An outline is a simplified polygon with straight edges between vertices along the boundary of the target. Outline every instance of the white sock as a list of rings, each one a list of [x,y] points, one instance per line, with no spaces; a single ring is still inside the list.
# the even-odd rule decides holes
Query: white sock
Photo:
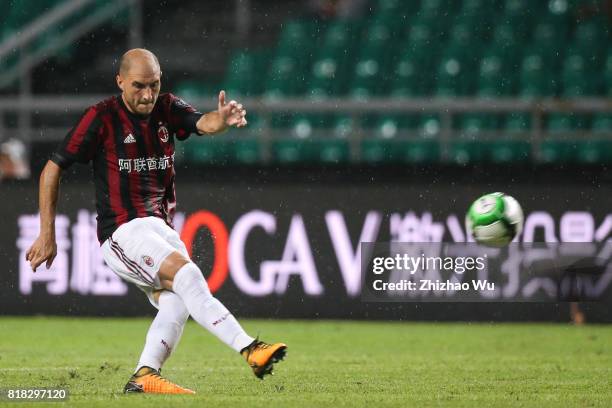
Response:
[[[200,270],[195,264],[190,262],[183,266],[176,274],[173,280],[173,291],[180,296],[193,319],[199,324],[213,334],[230,347],[239,352],[250,344],[255,339],[247,335],[235,318],[220,301],[213,297],[203,276]]]
[[[141,366],[147,366],[159,370],[172,352],[177,346],[183,331],[184,326],[190,314],[179,296],[172,292],[168,291],[162,291],[159,297],[159,310],[148,331],[144,348],[136,368],[136,372]]]

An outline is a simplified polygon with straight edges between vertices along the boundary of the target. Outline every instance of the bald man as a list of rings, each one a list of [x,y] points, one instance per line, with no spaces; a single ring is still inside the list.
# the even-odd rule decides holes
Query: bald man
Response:
[[[285,357],[286,345],[282,343],[268,344],[248,335],[229,311],[211,293],[201,271],[191,260],[185,246],[171,224],[176,205],[174,160],[175,140],[182,141],[194,133],[201,136],[218,134],[230,127],[240,128],[247,125],[246,110],[236,101],[227,102],[224,90],[219,93],[217,111],[202,114],[172,93],[160,94],[161,70],[157,57],[146,49],[131,49],[122,56],[116,82],[122,93],[88,108],[60,145],[42,171],[39,190],[40,235],[25,255],[34,272],[44,262],[49,269],[57,253],[54,225],[61,173],[75,162],[92,164],[96,195],[98,237],[105,262],[117,275],[141,289],[158,311],[148,331],[144,348],[133,375],[124,388],[124,392],[179,394],[193,394],[192,390],[176,385],[160,376],[161,367],[176,347],[189,316],[245,358],[258,379],[272,373],[273,365]]]

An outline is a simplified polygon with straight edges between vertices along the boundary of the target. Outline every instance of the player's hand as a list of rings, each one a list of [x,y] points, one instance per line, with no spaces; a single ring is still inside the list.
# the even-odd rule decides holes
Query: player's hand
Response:
[[[225,91],[221,90],[219,94],[218,105],[218,111],[222,119],[225,126],[228,127],[234,126],[238,128],[243,127],[247,125],[246,115],[246,111],[241,104],[232,99],[229,103],[226,103],[225,96],[226,98]]]
[[[48,237],[44,237],[40,235],[26,253],[26,260],[29,261],[33,272],[45,261],[47,269],[50,268],[57,254],[57,246],[54,238]]]

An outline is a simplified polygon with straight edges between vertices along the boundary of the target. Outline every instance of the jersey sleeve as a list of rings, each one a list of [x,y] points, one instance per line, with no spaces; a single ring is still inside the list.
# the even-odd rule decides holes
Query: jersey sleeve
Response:
[[[51,160],[63,169],[70,167],[75,162],[86,163],[92,160],[98,147],[98,134],[101,126],[101,122],[99,112],[93,107],[86,110],[77,123],[67,134],[64,139],[53,154]]]
[[[170,124],[178,140],[186,140],[192,133],[197,133],[196,123],[201,118],[202,114],[190,105],[180,98],[170,93]]]

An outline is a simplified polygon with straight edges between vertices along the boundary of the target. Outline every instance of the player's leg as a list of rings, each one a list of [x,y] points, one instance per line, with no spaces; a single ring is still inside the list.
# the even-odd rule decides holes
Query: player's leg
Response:
[[[200,270],[190,259],[187,249],[177,233],[162,222],[158,222],[158,233],[178,251],[166,257],[160,268],[160,280],[165,287],[172,288],[176,292],[174,279],[179,270],[186,268],[181,274],[183,285],[177,290],[194,302],[193,307],[199,312],[198,317],[192,316],[198,323],[210,331],[235,350],[241,352],[257,376],[261,379],[264,375],[272,372],[273,364],[283,358],[286,352],[286,345],[279,343],[270,345],[254,339],[246,334],[233,315],[228,311],[226,307],[211,294]]]
[[[174,293],[166,290],[155,291],[152,295],[157,306],[158,312],[147,333],[145,345],[135,370],[135,374],[141,368],[145,366],[160,370],[165,362],[176,348],[180,340],[186,322],[189,316],[189,313],[180,297]]]
[[[160,281],[165,287],[173,290],[183,301],[187,309],[194,320],[217,337],[226,344],[243,355],[253,370],[254,374],[259,378],[272,373],[273,364],[283,359],[287,348],[284,343],[267,344],[251,337],[244,331],[236,319],[221,302],[212,295],[200,269],[192,262],[177,251],[172,253],[165,258],[160,267],[158,274]]]
[[[193,391],[179,386],[164,379],[159,375],[159,370],[171,352],[177,345],[188,317],[188,313],[180,297],[169,291],[161,290],[161,285],[152,278],[153,274],[139,265],[133,251],[133,241],[138,241],[149,236],[155,237],[154,232],[148,230],[142,222],[130,222],[120,227],[120,231],[102,245],[102,251],[106,264],[121,278],[136,285],[147,294],[152,304],[159,309],[157,314],[147,333],[146,342],[136,370],[124,388],[124,392],[128,393],[135,392],[177,394],[193,394]],[[157,261],[149,261],[154,265]],[[147,261],[141,259],[146,265]],[[157,291],[158,295],[152,296]]]

